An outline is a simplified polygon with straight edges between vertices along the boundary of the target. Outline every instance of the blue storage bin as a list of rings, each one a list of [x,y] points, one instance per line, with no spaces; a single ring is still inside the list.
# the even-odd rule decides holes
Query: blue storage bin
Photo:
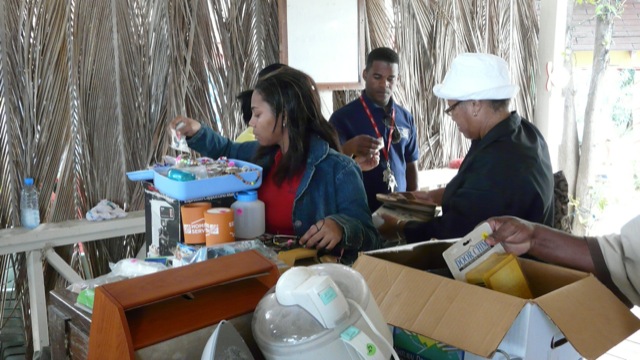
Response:
[[[156,169],[154,172],[154,185],[161,193],[182,201],[206,197],[223,194],[234,193],[239,191],[255,189],[259,188],[262,182],[262,168],[252,163],[234,159],[228,160],[235,162],[237,166],[242,167],[246,166],[254,170],[236,174],[232,174],[191,181],[176,181],[167,177],[166,174],[167,169]]]

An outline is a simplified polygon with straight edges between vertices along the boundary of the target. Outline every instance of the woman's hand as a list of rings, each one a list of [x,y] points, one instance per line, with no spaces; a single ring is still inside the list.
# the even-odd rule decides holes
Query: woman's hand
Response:
[[[342,241],[343,231],[341,226],[333,220],[329,218],[324,218],[312,225],[304,235],[300,238],[299,243],[307,248],[314,248],[331,250]]]
[[[190,137],[194,135],[200,130],[201,126],[200,122],[193,119],[182,116],[176,116],[170,123],[170,128],[176,130],[177,135],[179,136],[183,135],[187,137]]]

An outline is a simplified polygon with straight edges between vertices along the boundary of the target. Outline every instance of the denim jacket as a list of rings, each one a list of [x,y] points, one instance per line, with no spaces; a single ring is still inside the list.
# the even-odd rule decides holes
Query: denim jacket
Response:
[[[301,236],[317,221],[326,217],[330,218],[343,228],[343,241],[334,249],[333,254],[342,255],[343,262],[349,263],[354,261],[358,252],[381,248],[381,239],[372,222],[372,218],[367,202],[360,169],[353,160],[329,148],[328,143],[316,136],[311,136],[310,147],[306,168],[295,196],[292,216],[294,230],[297,236]],[[189,147],[203,155],[216,159],[222,156],[251,162],[259,146],[258,141],[236,143],[218,134],[209,127],[203,127],[192,137],[187,139]],[[264,164],[269,159],[260,159],[255,163],[267,169],[271,164]],[[340,254],[343,247],[345,254]]]

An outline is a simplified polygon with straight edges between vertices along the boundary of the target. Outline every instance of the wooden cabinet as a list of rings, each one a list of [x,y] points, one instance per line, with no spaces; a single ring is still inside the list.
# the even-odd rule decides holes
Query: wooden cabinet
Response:
[[[77,294],[65,289],[57,289],[51,291],[49,297],[48,313],[49,335],[51,354],[52,359],[57,360],[65,359],[76,360],[85,360],[88,356],[89,333],[91,324],[91,314],[88,312],[74,305],[76,302]]]
[[[240,253],[132,279],[104,285],[96,288],[89,342],[89,359],[134,359],[134,351],[217,323],[221,320],[234,318],[252,311],[269,289],[276,284],[279,274],[277,266],[254,250]]]

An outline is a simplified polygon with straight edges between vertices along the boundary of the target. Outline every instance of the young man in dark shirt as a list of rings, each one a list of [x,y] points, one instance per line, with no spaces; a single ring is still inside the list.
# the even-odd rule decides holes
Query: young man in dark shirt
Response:
[[[383,47],[372,50],[367,56],[366,67],[362,75],[366,85],[359,98],[346,105],[332,114],[330,121],[337,131],[342,145],[342,152],[349,156],[355,157],[363,171],[363,180],[370,208],[373,213],[381,204],[376,198],[377,193],[413,191],[418,190],[418,174],[417,161],[419,157],[416,129],[412,115],[393,100],[392,94],[399,77],[398,72],[399,56],[391,49]]]

